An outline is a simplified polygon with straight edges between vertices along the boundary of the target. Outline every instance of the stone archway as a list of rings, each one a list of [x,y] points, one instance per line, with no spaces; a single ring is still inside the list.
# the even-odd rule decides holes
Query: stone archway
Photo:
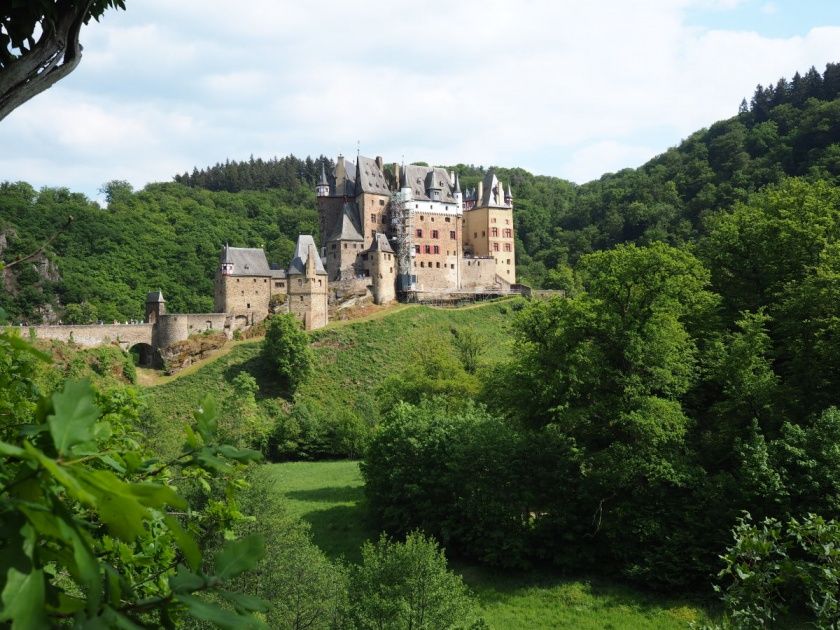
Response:
[[[160,358],[159,354],[150,344],[143,342],[133,344],[129,347],[128,351],[133,357],[135,365],[142,367],[157,367],[160,363]]]

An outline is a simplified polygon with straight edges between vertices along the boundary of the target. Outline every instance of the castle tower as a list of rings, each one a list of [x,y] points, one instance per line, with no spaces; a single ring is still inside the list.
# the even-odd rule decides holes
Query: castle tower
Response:
[[[364,250],[364,239],[357,224],[356,217],[357,213],[355,205],[347,201],[343,206],[341,216],[334,230],[326,240],[325,246],[326,252],[326,268],[330,281],[334,282],[355,277],[355,266],[357,257]]]
[[[460,186],[459,176],[455,173],[454,178],[455,186],[454,197],[458,207],[459,211],[462,211],[464,207],[463,202],[463,195]]]
[[[329,196],[329,183],[327,179],[323,162],[322,163],[321,174],[318,183],[316,187],[316,197],[325,197]]]
[[[494,172],[490,171],[479,183],[474,207],[464,212],[463,244],[466,250],[470,251],[473,256],[483,258],[492,258],[495,264],[497,285],[514,284],[516,280],[512,204],[513,199],[509,185],[506,191]]]
[[[299,235],[294,255],[287,272],[288,284],[289,311],[297,317],[305,330],[312,330],[325,326],[328,320],[328,301],[327,297],[328,283],[327,272],[318,254],[313,237],[309,235]]]
[[[161,316],[166,313],[165,305],[165,301],[160,290],[147,294],[145,306],[145,319],[146,323],[154,324],[158,322]]]
[[[371,290],[375,304],[386,304],[392,302],[396,299],[395,283],[397,272],[397,259],[394,251],[384,233],[377,233],[370,248],[366,253],[367,261],[366,269],[371,279]]]

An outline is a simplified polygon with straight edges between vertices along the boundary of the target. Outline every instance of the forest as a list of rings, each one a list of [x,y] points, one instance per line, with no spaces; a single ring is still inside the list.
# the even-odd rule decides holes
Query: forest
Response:
[[[0,480],[3,498],[4,615],[23,615],[6,601],[37,602],[33,625],[51,619],[99,620],[106,625],[177,625],[190,616],[228,628],[243,624],[303,627],[288,621],[306,613],[318,628],[487,627],[462,581],[447,568],[445,555],[499,570],[601,575],[652,591],[721,602],[709,627],[760,628],[782,624],[835,629],[840,622],[840,318],[840,65],[831,65],[757,90],[732,119],[716,123],[647,163],[580,186],[516,169],[495,169],[514,188],[519,274],[536,286],[563,288],[564,297],[508,300],[458,312],[409,307],[377,320],[305,334],[285,315],[269,321],[264,341],[241,345],[202,372],[137,393],[132,363],[114,347],[85,353],[55,346],[50,357],[11,332],[0,332]],[[68,321],[140,317],[145,290],[161,288],[173,309],[208,309],[217,251],[222,242],[266,247],[273,261],[286,261],[296,232],[318,232],[310,180],[326,160],[288,158],[218,165],[134,192],[124,181],[105,184],[106,207],[68,191],[8,182],[0,187],[1,254],[7,262],[49,243],[45,257],[7,269],[0,319],[36,321],[56,314]],[[351,567],[327,558],[259,495],[268,473],[260,461],[314,460],[325,458],[359,458],[369,515],[382,537],[366,543]],[[477,182],[484,168],[455,164],[465,187]],[[412,594],[428,588],[436,605],[419,606]]]

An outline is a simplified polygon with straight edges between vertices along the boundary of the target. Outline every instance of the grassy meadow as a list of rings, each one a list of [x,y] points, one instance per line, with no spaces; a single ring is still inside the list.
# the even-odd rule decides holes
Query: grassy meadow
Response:
[[[540,571],[523,573],[497,570],[456,562],[453,566],[464,578],[479,600],[484,617],[493,629],[523,628],[534,629],[564,628],[585,629],[658,629],[687,628],[692,621],[701,622],[709,620],[705,611],[696,605],[680,600],[672,600],[596,580],[571,580]],[[309,522],[315,543],[329,556],[355,562],[360,558],[359,548],[364,541],[378,537],[378,530],[368,521],[364,505],[363,483],[357,461],[331,461],[327,462],[294,462],[265,465],[260,469],[257,483],[267,491],[282,494],[290,514]]]

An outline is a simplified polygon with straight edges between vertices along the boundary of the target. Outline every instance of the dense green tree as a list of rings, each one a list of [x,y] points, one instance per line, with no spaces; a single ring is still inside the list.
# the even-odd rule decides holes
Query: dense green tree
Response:
[[[265,338],[262,347],[262,354],[264,359],[275,371],[282,383],[292,391],[309,376],[313,368],[314,357],[309,346],[309,337],[302,329],[296,317],[291,314],[273,315],[268,321]]]

